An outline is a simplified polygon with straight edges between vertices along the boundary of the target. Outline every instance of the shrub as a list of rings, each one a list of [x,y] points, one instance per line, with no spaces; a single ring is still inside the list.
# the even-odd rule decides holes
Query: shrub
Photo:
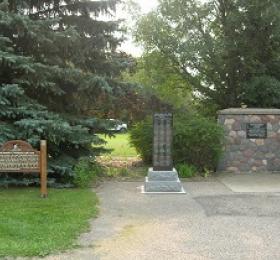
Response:
[[[197,169],[201,171],[206,168],[210,170],[214,170],[222,151],[223,129],[216,122],[197,115],[175,115],[174,117],[173,136],[173,158],[175,164],[181,163],[185,163],[189,165],[194,165]],[[130,141],[145,162],[150,164],[152,161],[152,140],[153,136],[152,119],[148,118],[143,121],[136,124],[130,132]]]
[[[120,168],[119,173],[120,176],[125,177],[129,176],[129,172],[127,168]]]
[[[205,118],[197,116],[182,116],[177,118],[174,123],[173,156],[175,162],[179,162],[185,163],[196,166],[199,170],[210,169],[215,169],[222,151],[222,145],[223,131],[222,127],[218,125],[215,121],[209,120]]]
[[[140,155],[144,162],[149,163],[151,163],[152,159],[152,153],[153,133],[152,117],[147,117],[146,119],[135,124],[129,133],[130,135],[130,144],[135,147],[136,151]]]
[[[176,168],[178,172],[179,177],[184,178],[189,178],[195,176],[195,175],[197,171],[197,170],[194,166],[183,163],[181,163],[176,165]]]
[[[115,178],[120,177],[127,177],[131,174],[130,173],[128,168],[120,168],[112,167],[108,167],[105,172],[103,176],[106,177],[111,177]]]
[[[73,182],[77,187],[84,188],[89,187],[92,182],[95,181],[96,181],[97,176],[101,174],[102,170],[101,166],[99,165],[95,162],[94,163],[90,161],[90,160],[86,158],[82,158],[75,167],[74,170],[74,175]]]

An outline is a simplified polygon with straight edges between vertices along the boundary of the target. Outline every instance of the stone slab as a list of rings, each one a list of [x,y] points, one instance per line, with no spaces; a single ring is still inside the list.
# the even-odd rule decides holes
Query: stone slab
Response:
[[[145,186],[143,185],[139,187],[141,188],[140,189],[141,193],[146,194],[186,194],[185,189],[182,187],[181,191],[178,192],[178,191],[173,192],[175,191],[168,192],[164,191],[165,192],[149,192],[145,191]]]
[[[178,174],[175,168],[174,167],[172,171],[154,171],[152,167],[148,169],[148,177],[149,181],[177,181],[178,179]]]
[[[145,178],[144,188],[145,192],[182,192],[182,185],[178,177],[177,181],[150,181],[148,177]]]

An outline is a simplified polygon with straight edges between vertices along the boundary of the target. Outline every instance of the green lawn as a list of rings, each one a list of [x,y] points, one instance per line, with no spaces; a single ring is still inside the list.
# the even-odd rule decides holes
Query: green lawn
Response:
[[[129,136],[126,132],[126,134],[116,134],[115,137],[110,137],[102,135],[100,135],[101,137],[107,141],[106,148],[113,149],[111,156],[130,157],[138,156],[137,155],[137,153],[133,146],[132,148],[129,143]]]
[[[97,215],[97,197],[90,190],[84,189],[49,189],[49,198],[45,199],[39,198],[39,188],[23,188],[21,189],[0,189],[0,258],[6,256],[26,256],[45,255],[58,250],[63,250],[72,247],[75,240],[82,231],[86,231],[89,226],[89,219]]]

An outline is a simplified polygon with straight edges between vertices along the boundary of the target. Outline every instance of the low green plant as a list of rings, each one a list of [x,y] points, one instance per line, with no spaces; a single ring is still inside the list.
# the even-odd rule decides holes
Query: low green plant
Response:
[[[195,176],[197,172],[197,170],[194,166],[182,163],[183,164],[177,164],[176,167],[177,170],[180,178],[190,178]]]
[[[203,176],[204,178],[208,178],[211,174],[211,171],[209,169],[205,168],[204,167]]]
[[[81,188],[85,188],[89,187],[91,183],[96,181],[97,177],[97,176],[101,175],[102,170],[101,166],[96,163],[97,162],[92,162],[88,159],[86,158],[82,158],[75,167],[74,170],[74,177],[73,182],[75,185],[76,186]]]
[[[125,177],[129,176],[129,170],[126,168],[120,168],[119,171],[119,175],[123,177]]]
[[[106,169],[104,173],[104,177],[117,177],[118,173],[118,169],[114,167],[106,167]]]
[[[127,169],[129,168],[120,168],[112,167],[108,167],[106,170],[106,177],[128,177],[130,174],[129,170]]]

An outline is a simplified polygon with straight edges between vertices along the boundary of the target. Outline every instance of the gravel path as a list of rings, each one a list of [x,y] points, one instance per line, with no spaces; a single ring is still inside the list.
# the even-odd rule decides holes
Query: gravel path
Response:
[[[46,260],[112,259],[116,260],[145,259],[158,260],[173,259],[220,259],[224,260],[237,259],[280,259],[280,193],[245,193],[234,193],[218,181],[209,182],[187,182],[184,185],[187,195],[154,195],[140,194],[139,190],[140,182],[107,182],[97,189],[97,193],[100,198],[101,208],[100,216],[91,223],[92,227],[90,232],[81,236],[79,240],[80,248],[57,255],[45,257]]]

